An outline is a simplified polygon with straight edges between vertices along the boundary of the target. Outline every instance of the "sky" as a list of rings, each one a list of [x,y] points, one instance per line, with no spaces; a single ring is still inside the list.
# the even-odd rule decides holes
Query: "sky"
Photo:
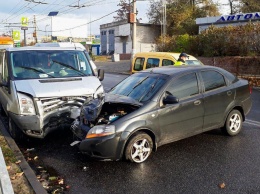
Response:
[[[28,30],[26,31],[27,37],[32,38],[32,34],[34,30],[34,18],[36,22],[37,37],[48,36],[48,35],[59,36],[85,37],[91,34],[94,35],[99,35],[100,31],[99,29],[101,24],[113,22],[113,16],[116,16],[116,12],[120,7],[116,5],[121,1],[117,0],[8,0],[10,1],[1,0],[0,13],[0,34],[5,33],[9,34],[13,30],[20,30],[21,22],[21,17],[27,17],[29,20]],[[147,13],[149,8],[149,0],[137,0],[137,7],[138,13],[137,18],[142,18],[141,23],[148,23]],[[51,17],[47,15],[52,11],[58,11],[58,15]],[[217,0],[224,3],[225,0]],[[23,30],[21,30],[21,36],[23,36]]]

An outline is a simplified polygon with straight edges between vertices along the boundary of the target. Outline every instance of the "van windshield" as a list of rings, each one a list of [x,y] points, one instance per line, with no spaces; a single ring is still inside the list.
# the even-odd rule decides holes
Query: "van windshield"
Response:
[[[53,78],[70,77],[85,76],[94,75],[89,63],[83,51],[73,50],[28,50],[24,51],[13,51],[10,55],[12,67],[12,74],[15,79],[36,79]]]

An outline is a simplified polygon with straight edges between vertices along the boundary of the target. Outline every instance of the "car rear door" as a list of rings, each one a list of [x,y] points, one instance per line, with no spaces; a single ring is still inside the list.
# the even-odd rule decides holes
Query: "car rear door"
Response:
[[[201,71],[201,74],[202,82],[204,86],[204,104],[205,110],[204,123],[203,130],[208,130],[214,128],[218,126],[222,123],[225,116],[225,114],[230,108],[235,97],[235,90],[232,85],[228,85],[224,76],[224,75],[217,71],[213,70],[209,70],[205,71]]]
[[[168,104],[163,106],[158,112],[159,121],[161,133],[161,138],[160,143],[162,144],[170,142],[195,134],[202,132],[203,120],[204,111],[203,100],[203,96],[200,92],[198,81],[196,73],[189,73],[178,78],[172,81],[168,86],[165,91],[169,92],[175,97],[179,98],[179,103],[173,104]]]

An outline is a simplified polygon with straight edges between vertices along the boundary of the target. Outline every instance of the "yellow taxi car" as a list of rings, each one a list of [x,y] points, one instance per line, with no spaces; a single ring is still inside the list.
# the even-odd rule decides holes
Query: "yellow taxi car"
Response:
[[[136,53],[132,61],[131,72],[134,73],[143,70],[151,68],[165,66],[174,65],[177,60],[178,60],[180,53],[162,52],[139,52],[141,53]],[[203,63],[194,57],[190,55],[188,55],[189,57],[190,58],[186,60],[186,64],[189,65],[203,65]]]

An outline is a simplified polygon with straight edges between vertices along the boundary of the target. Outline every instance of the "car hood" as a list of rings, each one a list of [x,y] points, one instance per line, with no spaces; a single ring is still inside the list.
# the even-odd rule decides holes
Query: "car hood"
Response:
[[[99,117],[103,120],[105,120],[104,118],[107,114],[114,115],[118,114],[118,110],[114,110],[114,109],[129,110],[129,106],[131,110],[132,111],[142,106],[143,104],[135,100],[130,97],[108,93],[106,93],[104,98],[90,99],[87,100],[84,104],[82,109],[84,117],[88,122],[92,122],[96,121],[100,114],[104,116]],[[129,113],[128,111],[122,111],[125,112],[122,116]],[[95,122],[94,125],[96,124]]]
[[[20,92],[26,93],[31,95],[34,97],[41,97],[62,96],[75,96],[93,94],[101,84],[97,77],[92,76],[87,77],[65,78],[43,79],[17,80],[15,82],[16,90]]]

